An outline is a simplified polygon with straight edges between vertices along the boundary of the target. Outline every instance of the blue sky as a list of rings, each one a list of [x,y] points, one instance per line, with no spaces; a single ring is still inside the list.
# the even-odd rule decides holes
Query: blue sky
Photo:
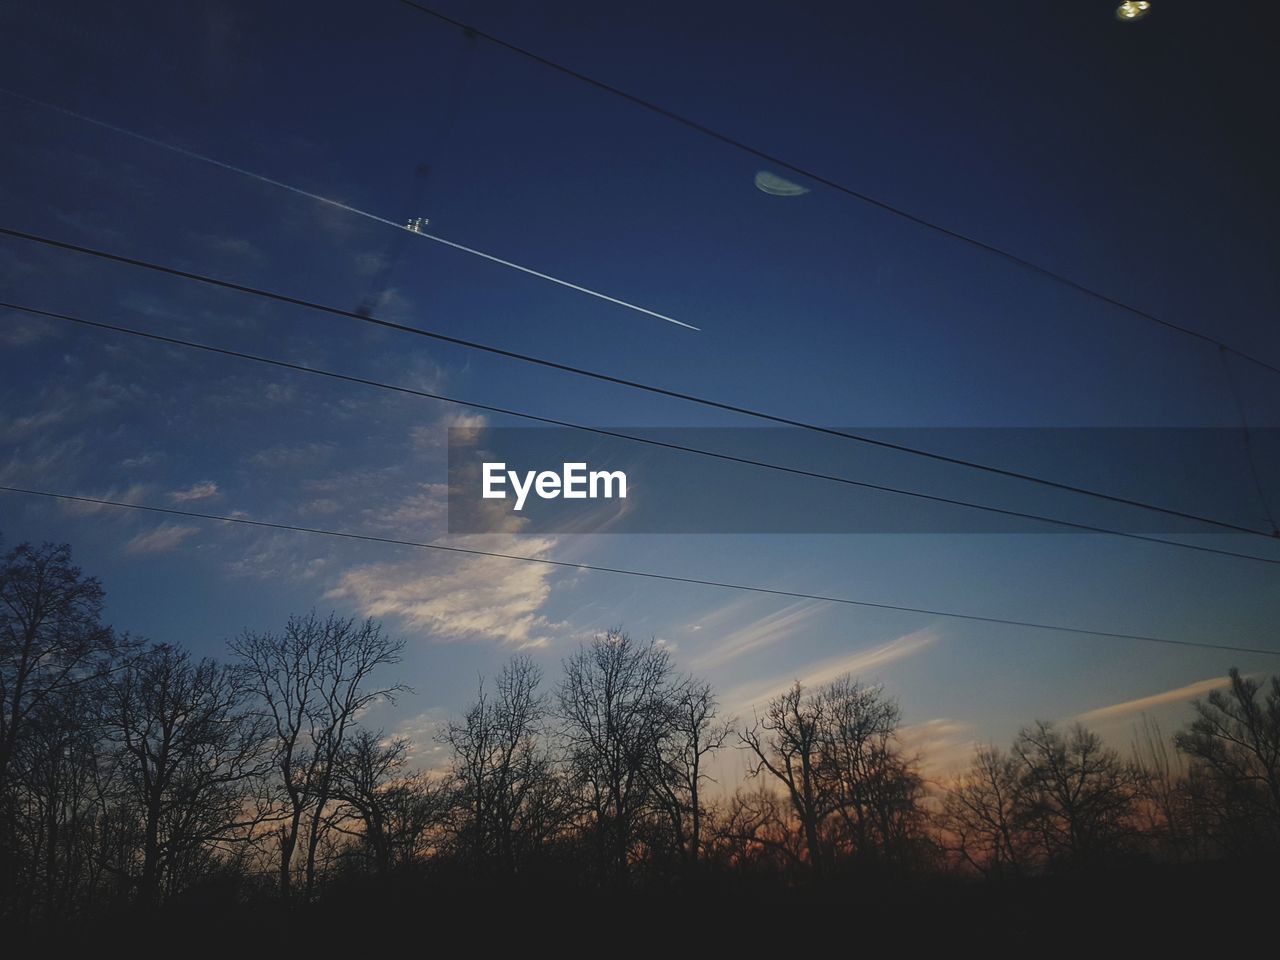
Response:
[[[2,7],[0,86],[392,219],[427,216],[438,235],[696,324],[698,333],[623,309],[3,94],[0,200],[5,225],[353,308],[370,300],[378,316],[819,423],[845,427],[1238,426],[1239,419],[1217,350],[818,185],[801,198],[768,197],[751,182],[766,163],[388,1],[378,3],[139,5],[122,12],[80,2]],[[757,4],[538,5],[441,3],[441,10],[880,198],[1276,362],[1276,196],[1255,121],[1264,107],[1259,40],[1187,3],[1165,2],[1142,24],[1116,24],[1106,4],[813,5],[794,12]],[[4,538],[65,540],[107,587],[113,623],[215,654],[229,637],[313,607],[378,616],[409,642],[401,678],[418,692],[370,721],[419,732],[460,706],[514,649],[531,649],[550,669],[584,637],[616,625],[673,645],[678,663],[707,675],[739,713],[780,684],[853,668],[900,696],[908,724],[933,747],[1009,738],[1021,722],[1075,716],[1220,678],[1232,663],[1249,673],[1275,669],[1275,659],[1080,637],[645,581],[2,497]],[[445,434],[465,410],[5,313],[0,320],[0,476],[4,483],[417,540],[442,536]],[[1278,649],[1273,567],[1113,539],[1070,535],[559,535],[488,537],[486,546],[511,552],[1043,622]],[[743,426],[733,416],[8,239],[0,241],[0,275],[9,300],[606,427]],[[1280,377],[1232,356],[1231,371],[1254,426],[1280,426]],[[847,496],[777,476],[776,498],[816,497],[838,511]],[[1093,717],[1124,743],[1138,707]],[[1182,692],[1148,708],[1172,725],[1187,709]],[[1267,542],[1221,536],[1206,542],[1268,554]],[[1263,522],[1254,501],[1204,505]]]

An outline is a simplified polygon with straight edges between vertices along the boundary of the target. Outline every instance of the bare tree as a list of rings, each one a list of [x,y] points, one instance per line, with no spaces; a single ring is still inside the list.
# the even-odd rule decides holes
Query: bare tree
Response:
[[[1139,780],[1139,798],[1136,818],[1148,848],[1162,859],[1181,859],[1205,850],[1205,840],[1192,799],[1186,767],[1182,756],[1163,735],[1158,723],[1144,715],[1135,733],[1132,750],[1132,763]]]
[[[794,873],[807,863],[803,832],[796,828],[793,806],[761,781],[751,792],[739,788],[730,799],[709,810],[708,853],[721,867],[740,872],[761,872],[785,875]]]
[[[388,843],[393,867],[403,867],[420,860],[437,851],[444,845],[442,836],[454,802],[446,780],[421,772],[396,780],[383,792],[382,799]]]
[[[407,764],[409,741],[404,738],[387,739],[382,732],[364,729],[350,736],[337,757],[332,787],[333,797],[340,805],[332,818],[335,824],[354,817],[362,827],[360,838],[370,857],[376,874],[381,878],[387,877],[392,865],[389,800],[396,781],[400,778]]]
[[[818,692],[806,693],[797,681],[791,688],[768,703],[763,717],[739,734],[742,743],[754,756],[753,777],[766,772],[782,785],[803,831],[808,861],[815,873],[821,874],[824,860],[821,842],[822,826],[834,803],[828,779],[823,774],[824,757],[823,750],[828,738],[829,719],[826,700]]]
[[[957,777],[946,791],[941,819],[946,845],[974,869],[986,876],[1016,875],[1026,869],[1029,852],[1021,821],[1023,814],[1021,768],[1017,759],[994,746],[978,748],[969,770]]]
[[[87,577],[72,563],[70,546],[46,543],[38,547],[23,542],[0,559],[0,900],[16,888],[19,854],[17,836],[13,833],[18,821],[13,766],[24,734],[34,717],[68,701],[60,699],[76,687],[98,681],[133,644],[101,623],[104,590],[95,578]]]
[[[583,803],[601,868],[616,878],[626,872],[649,800],[647,773],[655,745],[666,742],[670,714],[663,702],[672,670],[667,651],[656,643],[638,644],[618,630],[596,637],[564,662],[565,675],[557,693],[571,775]]]
[[[821,774],[830,782],[828,788],[844,854],[867,860],[906,857],[922,820],[920,802],[924,784],[913,761],[903,755],[896,739],[901,715],[899,706],[877,685],[865,685],[845,675],[820,690],[824,716]]]
[[[372,619],[359,622],[332,614],[323,619],[314,614],[291,617],[281,634],[247,632],[231,644],[246,666],[271,726],[275,743],[274,763],[283,797],[283,811],[277,833],[279,848],[278,868],[281,893],[290,895],[295,853],[300,838],[305,836],[304,895],[310,899],[315,885],[318,846],[328,827],[336,764],[360,712],[378,699],[389,699],[407,689],[403,684],[375,685],[370,682],[376,670],[399,662],[404,641],[390,639]]]
[[[168,645],[157,645],[110,682],[104,711],[106,735],[115,746],[110,763],[120,803],[139,817],[142,842],[136,876],[128,862],[117,866],[136,885],[139,902],[147,906],[158,901],[163,882],[175,887],[188,864],[214,847],[244,838],[251,823],[246,820],[242,784],[265,770],[266,727],[250,713],[243,672],[207,659],[194,662],[187,653]]]
[[[1048,722],[1040,721],[1020,731],[1013,751],[1021,766],[1021,786],[1026,821],[1037,837],[1043,857],[1050,863],[1096,861],[1116,852],[1132,831],[1132,818],[1140,784],[1139,772],[1123,761],[1115,750],[1105,746],[1098,736],[1077,723],[1065,736]]]
[[[688,863],[697,863],[701,852],[705,804],[701,790],[708,777],[706,766],[709,757],[722,748],[733,730],[733,722],[719,718],[719,706],[710,684],[688,676],[680,681],[663,697],[669,716],[662,729],[664,740],[656,745],[651,757],[650,784],[656,801],[666,814],[677,850]]]
[[[91,879],[97,871],[93,856],[96,802],[95,777],[99,765],[101,728],[99,720],[102,683],[98,682],[70,686],[45,699],[28,714],[9,769],[13,792],[9,806],[11,823],[21,854],[14,865],[20,882],[14,892],[32,914],[49,920],[66,916],[93,894]]]
[[[923,782],[914,760],[903,755],[896,740],[901,711],[879,686],[865,685],[847,675],[807,694],[798,683],[769,702],[763,717],[739,736],[755,760],[753,776],[766,771],[784,788],[803,833],[808,860],[814,872],[820,875],[833,855],[864,860],[903,859],[921,847]]]
[[[450,723],[442,738],[453,749],[452,775],[456,797],[464,816],[456,833],[463,852],[473,865],[497,864],[504,873],[516,873],[558,827],[563,817],[563,798],[547,742],[547,699],[539,690],[542,673],[528,656],[517,656],[505,665],[496,682],[492,697],[481,683],[477,698],[460,723]]]
[[[1206,699],[1194,701],[1195,717],[1190,726],[1175,736],[1176,748],[1191,759],[1194,794],[1220,844],[1233,852],[1258,853],[1261,849],[1280,850],[1280,676],[1272,676],[1268,684],[1241,675],[1237,669],[1231,668],[1229,689],[1212,691]]]

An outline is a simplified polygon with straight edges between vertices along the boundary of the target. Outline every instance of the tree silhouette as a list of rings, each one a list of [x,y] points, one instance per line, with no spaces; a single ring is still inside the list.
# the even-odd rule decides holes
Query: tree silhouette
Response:
[[[51,723],[45,733],[59,726],[57,711],[79,701],[74,696],[75,689],[95,685],[134,644],[126,638],[121,638],[101,622],[104,592],[97,578],[87,577],[72,563],[70,546],[46,543],[38,547],[23,542],[0,559],[0,894],[6,901],[17,888],[20,854],[17,834],[20,801],[13,767],[34,719],[42,716]],[[45,871],[56,868],[51,847],[45,844]],[[48,813],[43,829],[57,831]],[[43,773],[58,776],[60,765]]]
[[[477,698],[459,723],[450,723],[443,738],[453,751],[452,776],[461,817],[457,832],[458,845],[474,868],[492,865],[507,875],[518,873],[565,820],[565,797],[547,745],[547,699],[539,690],[542,673],[528,656],[517,656],[503,667],[491,696],[481,685]]]
[[[252,820],[247,818],[241,787],[266,769],[266,727],[249,709],[245,676],[240,670],[206,659],[196,662],[185,652],[164,643],[153,647],[110,681],[104,703],[105,735],[114,748],[108,756],[111,786],[118,804],[138,814],[142,844],[136,861],[116,863],[116,871],[136,886],[138,902],[147,907],[156,904],[165,882],[172,888],[198,868],[209,853],[223,845],[247,839]]]
[[[1189,726],[1174,737],[1177,748],[1192,760],[1193,796],[1221,846],[1231,851],[1255,853],[1280,850],[1280,676],[1273,676],[1268,684],[1241,675],[1237,668],[1231,668],[1229,689],[1212,691],[1207,698],[1194,701],[1195,717]]]
[[[281,892],[287,896],[292,889],[294,855],[300,838],[305,836],[304,897],[310,899],[315,887],[317,850],[330,825],[329,806],[334,799],[334,776],[349,731],[362,710],[378,699],[391,700],[407,688],[401,684],[374,686],[369,683],[376,669],[399,662],[403,641],[389,639],[372,619],[360,622],[332,614],[323,620],[313,612],[305,617],[292,617],[280,634],[245,632],[230,645],[243,662],[272,729],[276,748],[273,760],[282,797],[278,839],[278,875]]]
[[[823,775],[823,748],[827,738],[827,704],[819,692],[806,693],[797,681],[792,687],[769,702],[762,717],[752,726],[740,732],[741,741],[754,755],[753,777],[765,771],[783,786],[803,832],[808,862],[815,873],[821,874],[824,860],[820,836],[822,825],[833,804],[828,781]]]
[[[1132,820],[1140,788],[1140,776],[1133,766],[1125,763],[1114,749],[1105,746],[1098,736],[1077,723],[1064,735],[1049,722],[1040,721],[1021,730],[1012,750],[1020,765],[1022,817],[1036,837],[1041,855],[1050,863],[1090,863],[1108,858],[1123,849],[1123,841],[1133,832]]]
[[[649,783],[646,775],[652,768],[653,750],[667,739],[670,714],[664,699],[672,671],[668,651],[654,643],[638,644],[616,629],[594,639],[563,662],[565,674],[558,695],[571,779],[587,818],[587,828],[596,847],[598,865],[604,874],[616,879],[626,873],[633,846],[639,838],[642,814],[649,802]]]
[[[1026,808],[1022,788],[1022,773],[1019,760],[994,746],[984,746],[977,750],[970,768],[952,782],[944,797],[941,824],[944,845],[959,855],[970,866],[988,877],[1015,875],[1026,870],[1031,853],[1024,826]]]

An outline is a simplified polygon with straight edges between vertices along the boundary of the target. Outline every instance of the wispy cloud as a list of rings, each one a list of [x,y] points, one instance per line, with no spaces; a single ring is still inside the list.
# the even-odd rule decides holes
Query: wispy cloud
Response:
[[[175,548],[188,538],[198,532],[198,528],[194,526],[185,526],[166,523],[150,531],[135,536],[125,546],[125,552],[132,554],[152,554],[163,553]]]
[[[1225,687],[1231,683],[1229,677],[1220,677],[1200,681],[1152,695],[1114,704],[1086,712],[1075,717],[1076,721],[1084,724],[1101,722],[1144,712],[1166,705],[1188,701]]]
[[[904,635],[884,644],[849,655],[844,655],[828,659],[801,669],[739,686],[725,694],[724,701],[732,713],[748,714],[753,706],[761,705],[785,690],[798,680],[804,688],[819,687],[846,674],[861,676],[886,665],[914,655],[935,643],[940,637],[935,631],[926,629]]]
[[[456,443],[475,443],[488,425],[488,418],[482,414],[467,412],[448,412],[435,421],[414,426],[410,431],[410,442],[418,450],[432,450],[444,448],[451,440]]]
[[[935,718],[927,721],[902,726],[898,733],[900,741],[907,752],[918,756],[926,773],[930,775],[946,774],[966,765],[972,757],[974,747],[973,728],[971,724],[947,718]]]
[[[9,347],[21,347],[54,336],[56,332],[53,321],[15,312],[8,312],[4,325],[0,329],[0,344]]]
[[[153,466],[162,462],[165,458],[165,454],[159,451],[149,451],[138,455],[129,457],[120,461],[120,466],[126,469],[138,469]]]
[[[151,488],[145,484],[133,484],[122,491],[113,486],[104,492],[96,492],[84,494],[95,499],[108,500],[126,503],[145,503]],[[65,512],[77,516],[88,516],[105,513],[122,517],[127,512],[105,504],[74,501],[64,501],[62,507]]]
[[[755,620],[728,634],[714,647],[694,659],[691,665],[697,670],[706,670],[720,666],[743,655],[784,641],[793,635],[825,606],[815,601],[804,601],[793,604],[762,618]]]
[[[170,500],[179,503],[184,503],[214,498],[219,495],[219,489],[217,483],[212,481],[200,481],[186,488],[172,491],[168,494]]]
[[[415,767],[430,772],[444,770],[448,764],[448,751],[437,739],[448,723],[447,711],[437,707],[404,719],[392,730],[392,736],[405,739],[409,742],[408,759]]]
[[[333,443],[311,442],[310,443],[278,445],[259,450],[247,456],[244,461],[250,466],[262,470],[270,472],[299,469],[312,469],[332,458],[337,448]]]
[[[345,572],[336,586],[326,594],[327,598],[352,600],[364,615],[381,618],[393,616],[442,640],[487,639],[518,647],[537,647],[549,644],[551,624],[540,611],[550,594],[552,567],[483,556],[452,557],[439,561],[431,559],[416,563],[364,565]],[[521,538],[518,551],[527,556],[546,555],[556,541],[550,538]]]

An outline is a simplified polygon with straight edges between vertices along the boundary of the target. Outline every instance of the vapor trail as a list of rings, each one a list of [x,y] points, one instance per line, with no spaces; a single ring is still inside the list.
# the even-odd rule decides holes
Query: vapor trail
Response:
[[[244,176],[393,228],[413,234],[457,250],[634,311],[695,331],[701,330],[693,325],[643,307],[438,236],[415,229],[411,229],[402,224],[338,201],[205,155],[69,109],[0,87],[0,92],[11,97],[76,119],[201,162]]]

